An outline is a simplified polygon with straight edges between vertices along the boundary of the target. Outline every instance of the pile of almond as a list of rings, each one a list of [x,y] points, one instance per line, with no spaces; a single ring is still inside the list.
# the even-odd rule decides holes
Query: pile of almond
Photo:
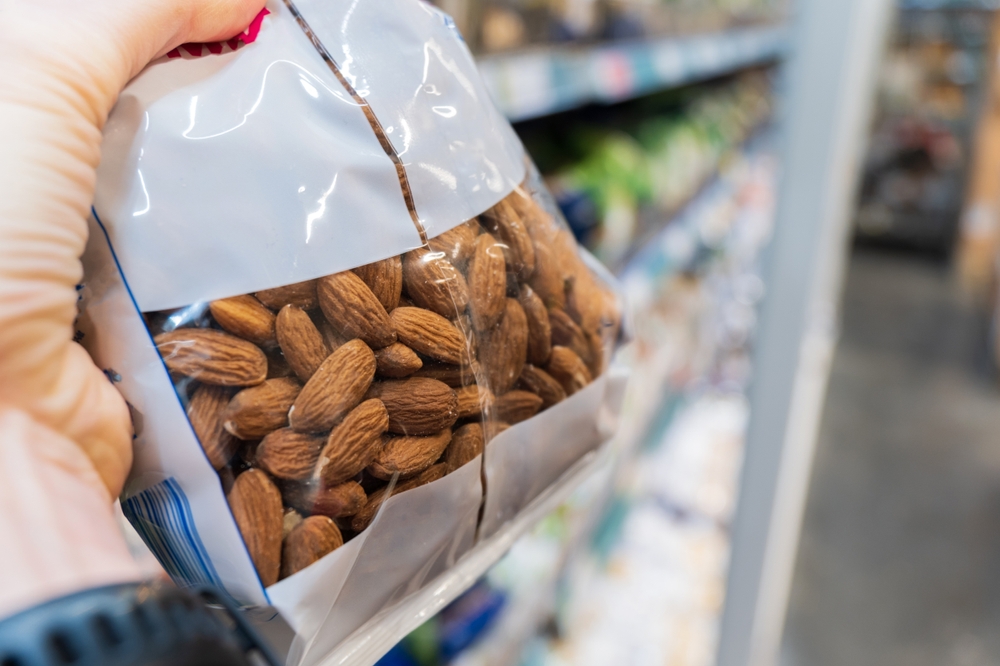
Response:
[[[211,302],[207,308],[147,314],[147,321],[208,459],[219,472],[232,512],[265,587],[311,564],[369,525],[385,498],[439,479],[479,456],[489,438],[574,394],[604,370],[607,354],[618,331],[620,317],[615,297],[581,261],[574,238],[531,198],[516,191],[487,212],[431,240],[427,246],[365,266],[313,280]]]

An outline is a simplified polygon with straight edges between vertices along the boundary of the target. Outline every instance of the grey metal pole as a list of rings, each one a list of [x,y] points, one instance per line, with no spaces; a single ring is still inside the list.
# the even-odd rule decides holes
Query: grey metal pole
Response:
[[[814,447],[836,332],[838,305],[857,173],[870,112],[878,61],[891,8],[890,0],[798,0],[786,77],[781,174],[775,234],[768,258],[768,292],[762,307],[754,354],[754,379],[750,389],[751,412],[738,507],[733,525],[733,547],[717,659],[718,666],[772,666],[777,660]]]

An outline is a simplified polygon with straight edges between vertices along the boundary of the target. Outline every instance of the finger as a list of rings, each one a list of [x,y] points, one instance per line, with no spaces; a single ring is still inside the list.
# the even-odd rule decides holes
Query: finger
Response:
[[[44,424],[58,424],[58,431],[77,443],[90,460],[109,493],[112,500],[121,493],[123,482],[131,468],[132,458],[132,428],[127,406],[122,396],[101,370],[96,367],[87,352],[79,345],[71,342],[66,348],[60,367],[61,372],[53,386],[53,390],[35,405],[35,412]]]
[[[264,0],[188,0],[188,14],[190,21],[184,35],[179,36],[180,41],[176,44],[168,45],[170,49],[184,42],[209,42],[222,41],[243,32],[264,6]]]
[[[144,11],[132,13],[127,28],[120,31],[125,40],[121,45],[132,61],[132,74],[137,73],[148,61],[160,56],[182,44],[192,42],[216,42],[232,38],[245,30],[264,6],[264,0],[147,0]]]
[[[0,404],[18,406],[42,423],[80,444],[93,458],[106,485],[109,499],[119,493],[129,466],[131,451],[130,424],[125,403],[80,347],[72,342],[77,297],[75,287],[83,278],[79,259],[88,235],[84,217],[92,195],[100,132],[70,105],[48,93],[15,105],[0,103],[0,145],[4,145],[4,157],[0,162],[0,378]]]

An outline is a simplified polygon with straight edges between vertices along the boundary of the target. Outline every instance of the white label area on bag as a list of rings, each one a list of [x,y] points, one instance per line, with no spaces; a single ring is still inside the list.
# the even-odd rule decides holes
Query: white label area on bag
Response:
[[[504,431],[490,442],[487,448],[485,462],[486,493],[485,506],[479,532],[480,539],[485,539],[502,529],[503,524],[514,517],[577,460],[607,438],[600,426],[601,413],[604,406],[608,379],[606,373],[570,397],[531,418]]]
[[[510,125],[494,106],[470,53],[446,15],[421,0],[399,0],[328,2],[321,0],[293,0],[297,8],[357,93],[370,105],[405,168],[417,212],[429,238],[439,234],[492,207],[524,179],[525,171],[522,145]]]
[[[80,297],[80,315],[77,322],[77,339],[128,401],[135,431],[133,466],[123,494],[123,507],[164,567],[185,584],[211,583],[220,584],[234,597],[244,603],[267,604],[267,599],[231,514],[216,473],[207,460],[187,418],[165,368],[123,280],[105,236],[96,219],[89,218],[89,239],[82,259],[86,276]]]
[[[420,245],[419,235],[405,203],[395,167],[378,141],[362,111],[320,57],[282,2],[271,0],[257,41],[233,52],[196,58],[165,58],[146,68],[123,92],[105,127],[95,203],[141,311],[163,310],[314,278],[399,254]]]
[[[418,589],[452,566],[473,544],[482,492],[480,473],[482,459],[478,457],[458,470],[436,481],[392,497],[385,502],[373,523],[353,540],[301,571],[268,588],[269,598],[299,635],[291,662],[308,666],[318,663],[344,639],[378,612]]]

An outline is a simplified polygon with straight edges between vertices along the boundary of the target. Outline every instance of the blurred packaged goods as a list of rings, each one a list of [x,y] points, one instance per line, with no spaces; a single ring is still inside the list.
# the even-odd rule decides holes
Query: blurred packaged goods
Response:
[[[855,227],[857,238],[863,242],[910,248],[945,256],[952,250],[962,209],[977,119],[982,108],[983,72],[987,69],[992,13],[966,4],[959,7],[919,8],[902,9],[881,73],[875,123],[867,155]]]
[[[698,34],[745,26],[776,22],[786,15],[788,0],[436,0],[436,4],[454,17],[458,27],[479,53],[497,53],[536,45],[625,40],[640,38]]]
[[[756,305],[764,294],[761,253],[771,236],[777,169],[768,134],[726,165],[718,178],[623,271],[623,280],[631,302],[637,303],[635,359],[636,377],[626,401],[626,414],[646,428],[620,444],[628,450],[615,474],[609,499],[586,549],[578,549],[560,575],[560,602],[554,621],[528,645],[522,663],[552,666],[619,663],[658,663],[705,666],[713,662],[729,552],[728,523],[734,510],[748,408],[744,392],[750,377],[748,347],[756,322]]]
[[[478,64],[488,90],[502,112],[513,121],[522,121],[593,104],[615,103],[714,79],[750,68],[773,64],[786,53],[788,46],[788,31],[784,25],[752,26],[690,36],[627,40],[572,47],[542,46],[478,57]]]
[[[771,112],[771,79],[764,71],[755,71],[712,85],[673,91],[613,108],[594,109],[592,115],[577,114],[572,118],[551,118],[523,124],[518,128],[577,237],[602,261],[612,267],[620,267],[718,171],[720,165],[769,119]]]

